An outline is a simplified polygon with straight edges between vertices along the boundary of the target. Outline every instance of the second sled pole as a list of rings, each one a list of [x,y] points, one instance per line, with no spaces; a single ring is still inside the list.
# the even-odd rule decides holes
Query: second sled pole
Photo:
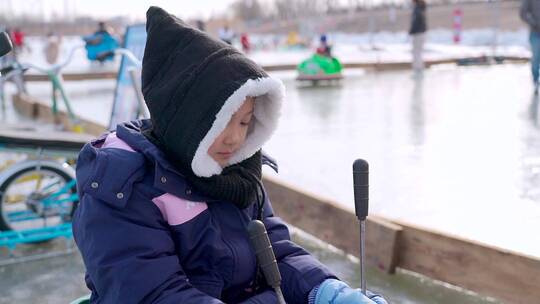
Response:
[[[369,167],[367,161],[358,158],[353,164],[353,185],[354,189],[355,211],[357,217],[360,223],[360,260],[361,282],[361,289],[363,294],[366,295],[365,259],[365,223],[368,213],[369,187]]]

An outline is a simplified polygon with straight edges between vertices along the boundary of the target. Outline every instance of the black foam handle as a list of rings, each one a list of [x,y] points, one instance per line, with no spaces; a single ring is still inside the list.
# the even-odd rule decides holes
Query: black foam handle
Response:
[[[279,287],[281,283],[281,277],[274,253],[263,222],[256,220],[252,220],[248,225],[247,229],[251,243],[254,249],[260,266],[268,284],[273,287]]]
[[[13,48],[11,41],[7,33],[5,32],[1,32],[0,35],[0,57],[5,55],[10,52]]]
[[[361,220],[365,220],[368,214],[369,188],[369,165],[365,160],[361,159],[357,159],[353,164],[353,181],[354,191],[355,209],[357,217]]]

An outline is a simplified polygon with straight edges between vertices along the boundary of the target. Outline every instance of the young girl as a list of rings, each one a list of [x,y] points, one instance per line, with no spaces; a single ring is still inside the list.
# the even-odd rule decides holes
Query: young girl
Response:
[[[261,163],[267,162],[261,154],[261,146],[268,140],[276,126],[284,94],[283,86],[280,81],[270,78],[261,68],[234,49],[188,26],[159,8],[153,7],[147,11],[147,41],[143,63],[142,84],[144,96],[151,114],[151,120],[135,121],[119,125],[116,130],[86,145],[80,153],[77,169],[77,177],[80,203],[73,220],[73,232],[87,269],[86,284],[92,292],[91,303],[277,303],[277,296],[259,273],[256,258],[247,236],[246,225],[254,218],[262,219],[268,231],[282,278],[282,289],[287,303],[375,303],[355,289],[350,288],[307,252],[292,242],[285,224],[274,215],[261,183]],[[370,296],[378,303],[386,303],[380,296]]]

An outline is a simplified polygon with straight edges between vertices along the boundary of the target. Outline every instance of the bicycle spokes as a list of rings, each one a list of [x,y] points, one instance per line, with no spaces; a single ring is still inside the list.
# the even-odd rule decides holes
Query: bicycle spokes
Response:
[[[42,168],[38,170],[31,170],[17,177],[6,187],[2,196],[2,217],[12,230],[44,227],[61,224],[62,222],[69,221],[75,203],[79,200],[75,190],[75,181],[50,170],[45,170]]]

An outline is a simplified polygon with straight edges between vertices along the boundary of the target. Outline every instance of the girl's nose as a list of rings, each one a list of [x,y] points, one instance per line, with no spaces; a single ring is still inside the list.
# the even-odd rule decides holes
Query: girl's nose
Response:
[[[231,146],[237,145],[241,139],[242,136],[241,131],[239,128],[231,128],[225,137],[224,142],[226,145]]]

